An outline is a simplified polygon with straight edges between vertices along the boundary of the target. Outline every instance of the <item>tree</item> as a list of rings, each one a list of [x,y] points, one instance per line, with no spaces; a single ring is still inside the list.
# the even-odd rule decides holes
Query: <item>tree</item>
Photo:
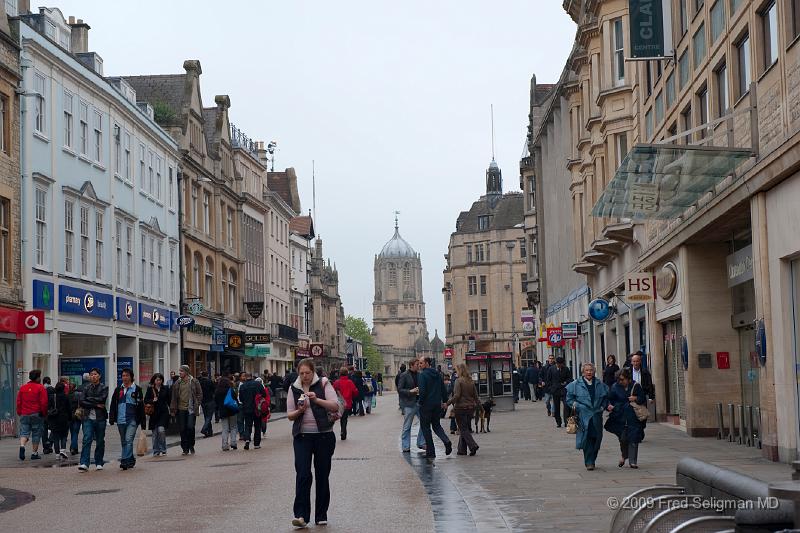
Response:
[[[362,352],[365,359],[367,368],[370,372],[374,373],[383,371],[383,364],[382,357],[375,346],[374,341],[367,323],[363,318],[348,315],[345,320],[345,331],[346,335],[362,343]]]

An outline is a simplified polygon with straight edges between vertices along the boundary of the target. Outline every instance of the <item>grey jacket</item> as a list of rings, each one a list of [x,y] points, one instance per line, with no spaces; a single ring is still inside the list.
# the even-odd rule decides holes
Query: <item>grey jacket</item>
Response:
[[[414,407],[417,405],[417,395],[411,393],[410,390],[416,387],[412,373],[408,370],[399,376],[398,383],[399,404],[401,408]]]

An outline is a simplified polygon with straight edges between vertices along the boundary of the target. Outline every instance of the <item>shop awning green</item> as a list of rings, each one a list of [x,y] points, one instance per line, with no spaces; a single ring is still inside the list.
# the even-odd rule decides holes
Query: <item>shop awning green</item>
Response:
[[[254,344],[256,345],[247,344],[245,347],[245,355],[249,357],[259,357],[264,358],[270,356],[271,352],[271,345],[267,344]]]
[[[733,174],[738,167],[753,155],[750,149],[744,149],[666,144],[636,144],[626,156],[615,175],[596,203],[591,214],[596,217],[620,217],[636,219],[674,219],[695,203],[729,175]]]

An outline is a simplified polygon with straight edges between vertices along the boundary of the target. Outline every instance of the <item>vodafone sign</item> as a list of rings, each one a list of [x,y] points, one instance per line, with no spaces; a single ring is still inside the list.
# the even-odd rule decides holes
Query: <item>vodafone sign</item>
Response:
[[[22,311],[0,307],[0,332],[9,333],[14,333],[18,335],[44,333],[45,331],[44,325],[45,325],[44,311]]]

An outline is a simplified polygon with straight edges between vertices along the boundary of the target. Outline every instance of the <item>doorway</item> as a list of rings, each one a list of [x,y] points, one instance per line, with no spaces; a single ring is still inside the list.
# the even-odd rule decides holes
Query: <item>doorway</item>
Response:
[[[760,407],[760,396],[759,373],[760,365],[758,356],[755,347],[755,341],[756,333],[753,325],[749,325],[738,329],[739,337],[740,361],[740,371],[742,395],[742,405],[749,405],[755,407]]]
[[[678,416],[681,420],[685,420],[685,372],[681,354],[682,324],[680,319],[661,323],[664,342],[664,360],[666,396],[666,411],[668,415]]]

